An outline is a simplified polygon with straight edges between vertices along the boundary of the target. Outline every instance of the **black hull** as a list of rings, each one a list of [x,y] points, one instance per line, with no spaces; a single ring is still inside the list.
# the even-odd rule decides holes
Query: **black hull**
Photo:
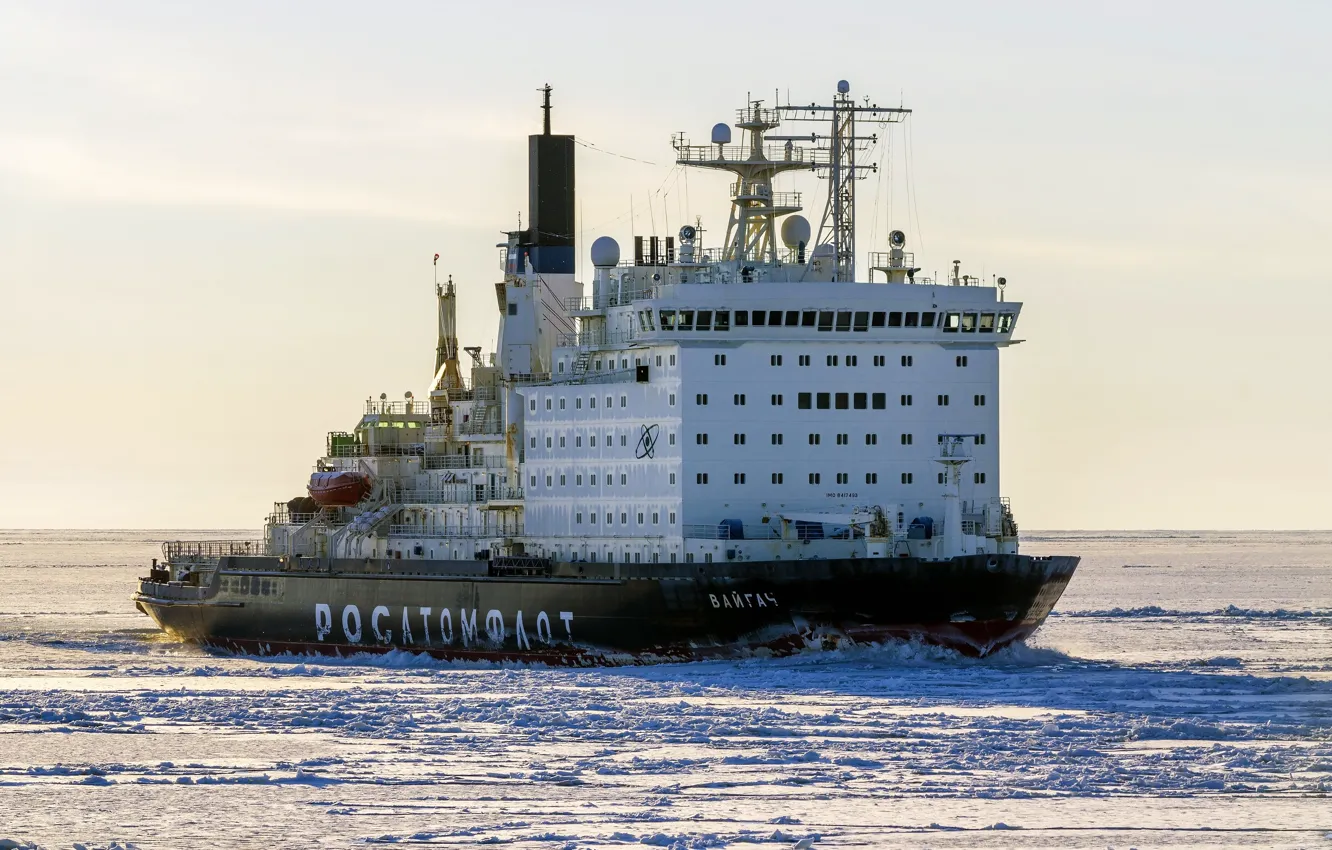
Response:
[[[915,638],[979,657],[1027,637],[1042,623],[1063,592],[1079,561],[1074,557],[1036,558],[1024,555],[974,555],[937,563],[905,558],[602,566],[596,574],[578,574],[599,565],[559,564],[551,576],[491,576],[476,562],[390,561],[296,565],[265,557],[224,557],[206,588],[142,580],[135,602],[168,633],[205,646],[252,654],[309,653],[340,655],[398,650],[425,653],[438,658],[599,665],[684,661],[762,653],[785,654],[809,647]]]

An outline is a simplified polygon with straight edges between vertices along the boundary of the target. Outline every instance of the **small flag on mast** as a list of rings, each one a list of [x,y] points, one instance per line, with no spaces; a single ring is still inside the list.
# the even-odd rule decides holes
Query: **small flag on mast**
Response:
[[[440,256],[437,252],[434,255],[433,265],[437,265],[438,260]]]

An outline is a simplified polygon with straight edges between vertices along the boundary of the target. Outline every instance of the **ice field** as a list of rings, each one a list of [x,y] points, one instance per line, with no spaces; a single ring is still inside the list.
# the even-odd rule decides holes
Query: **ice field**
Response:
[[[0,532],[0,839],[44,847],[438,847],[494,845],[516,848],[910,847],[1332,847],[1332,533],[1037,533],[1024,537],[1024,552],[1083,554],[1083,563],[1054,615],[1030,643],[981,662],[912,644],[773,658],[602,671],[455,665],[403,655],[347,660],[215,656],[158,635],[128,597],[164,537],[200,537],[198,532]]]

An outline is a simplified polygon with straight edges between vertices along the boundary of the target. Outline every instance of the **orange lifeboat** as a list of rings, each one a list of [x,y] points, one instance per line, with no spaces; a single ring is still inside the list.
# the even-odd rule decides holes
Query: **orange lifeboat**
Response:
[[[310,495],[320,506],[330,507],[341,506],[354,506],[371,493],[372,481],[369,475],[358,472],[344,472],[321,472],[313,473],[307,488]]]

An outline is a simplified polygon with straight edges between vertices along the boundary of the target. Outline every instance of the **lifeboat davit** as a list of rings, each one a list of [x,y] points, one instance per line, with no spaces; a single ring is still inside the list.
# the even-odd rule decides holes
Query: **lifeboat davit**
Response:
[[[319,505],[327,507],[344,506],[354,506],[371,493],[372,479],[364,473],[344,471],[345,472],[313,472],[307,489],[310,495]]]

